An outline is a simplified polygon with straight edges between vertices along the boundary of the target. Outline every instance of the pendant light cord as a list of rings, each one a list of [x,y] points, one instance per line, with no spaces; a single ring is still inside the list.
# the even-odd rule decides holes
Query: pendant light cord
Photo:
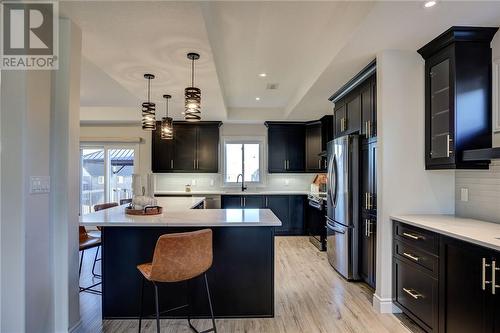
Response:
[[[190,86],[194,87],[194,57],[192,60],[192,85]]]
[[[150,84],[151,80],[152,79],[148,78],[148,86],[147,84],[148,90],[148,103],[150,103]]]
[[[168,104],[169,100],[168,102],[169,99],[167,97],[166,102],[166,116],[167,118],[169,113],[168,110],[169,112]]]

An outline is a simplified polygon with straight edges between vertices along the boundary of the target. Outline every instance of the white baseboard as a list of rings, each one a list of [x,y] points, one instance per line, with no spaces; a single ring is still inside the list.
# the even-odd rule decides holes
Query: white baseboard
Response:
[[[380,298],[377,294],[373,294],[373,307],[377,312],[382,313],[401,313],[401,310],[395,305],[393,303],[391,298]]]
[[[70,333],[74,333],[78,331],[80,328],[82,324],[81,318],[77,323],[70,328],[68,332]]]

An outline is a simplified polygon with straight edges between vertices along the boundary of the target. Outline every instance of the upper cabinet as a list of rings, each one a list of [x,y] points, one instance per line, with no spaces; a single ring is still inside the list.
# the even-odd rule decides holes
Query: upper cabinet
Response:
[[[152,171],[157,173],[168,172],[179,172],[218,173],[219,141],[219,128],[222,122],[200,122],[196,123],[180,122],[174,122],[174,140],[162,140],[160,137],[160,123],[157,121],[157,130],[152,132]]]
[[[333,121],[334,137],[338,137],[354,133],[358,133],[365,139],[376,138],[376,63],[374,60],[364,68],[354,77],[328,99],[335,104]]]
[[[326,172],[326,147],[328,142],[333,139],[333,116],[328,115],[321,118],[320,120],[306,123],[305,135],[306,145],[306,172]]]
[[[463,150],[490,148],[492,143],[492,73],[491,69],[492,63],[490,42],[498,28],[452,27],[425,46],[418,50],[425,60],[425,155],[426,169],[487,169],[490,161],[463,161]]]
[[[305,172],[305,127],[304,123],[285,122],[267,122],[265,123],[268,128],[268,169],[269,173],[282,173]]]

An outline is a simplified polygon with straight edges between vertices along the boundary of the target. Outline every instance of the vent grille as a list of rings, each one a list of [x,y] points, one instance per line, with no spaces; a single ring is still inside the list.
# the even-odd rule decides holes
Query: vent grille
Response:
[[[279,85],[278,83],[268,83],[266,87],[266,89],[270,90],[274,90],[278,89]]]

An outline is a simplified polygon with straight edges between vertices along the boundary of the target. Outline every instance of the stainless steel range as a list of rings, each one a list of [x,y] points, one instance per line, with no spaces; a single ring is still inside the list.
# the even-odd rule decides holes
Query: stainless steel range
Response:
[[[310,242],[314,245],[321,251],[325,251],[326,249],[326,193],[312,193],[308,195],[307,220],[307,233],[309,237]]]

